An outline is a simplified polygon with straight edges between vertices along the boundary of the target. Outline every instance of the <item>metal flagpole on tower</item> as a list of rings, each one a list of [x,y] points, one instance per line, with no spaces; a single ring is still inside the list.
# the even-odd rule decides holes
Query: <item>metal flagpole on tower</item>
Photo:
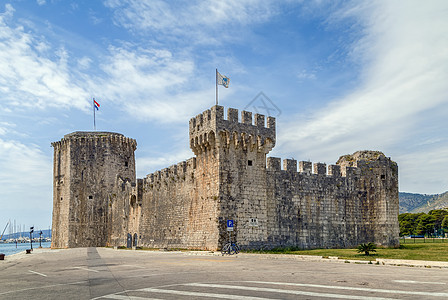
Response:
[[[95,101],[94,97],[92,102],[93,106],[94,118],[94,131],[96,131],[96,127],[95,112],[95,108],[96,110],[95,105]]]
[[[218,105],[218,83],[217,85],[218,77],[218,72],[216,68],[216,81],[215,79],[216,85],[216,105]]]

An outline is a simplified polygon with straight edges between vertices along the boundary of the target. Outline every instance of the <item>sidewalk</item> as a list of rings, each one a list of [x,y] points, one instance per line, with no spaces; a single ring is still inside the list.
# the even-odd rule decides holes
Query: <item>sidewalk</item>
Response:
[[[257,257],[261,259],[278,260],[286,260],[309,261],[333,263],[371,264],[376,265],[402,266],[413,267],[438,268],[448,268],[448,262],[442,261],[403,260],[393,259],[386,259],[378,258],[372,261],[339,259],[338,257],[331,256],[327,257],[310,255],[278,254],[239,253],[231,256],[226,255],[226,257],[232,257],[236,258],[241,257]],[[204,256],[223,256],[219,251],[214,252],[212,251],[166,251],[132,250],[103,248],[112,251],[134,251],[142,253],[147,251],[156,253],[165,254],[176,252],[177,253],[181,253],[185,255]],[[14,261],[29,257],[43,253],[51,252],[55,253],[60,251],[64,251],[68,249],[35,248],[31,254],[28,254],[24,251],[14,254],[6,256],[4,262],[10,261]]]
[[[327,259],[322,256],[306,255],[280,254],[267,254],[245,253],[239,253],[233,257],[244,256],[257,256],[262,259],[285,259],[305,261],[314,261],[334,263],[343,263],[368,264],[398,266],[436,268],[448,268],[448,262],[440,261],[407,260],[389,259],[384,259],[378,258],[374,260],[370,261],[362,260],[353,260],[339,259],[338,257],[330,256]],[[218,252],[195,251],[185,252],[186,256],[187,255],[221,256],[222,254]]]
[[[33,254],[35,255],[40,253],[51,252],[56,252],[60,250],[58,249],[53,250],[50,248],[33,248],[33,250],[30,254],[26,254],[26,251],[24,251],[17,253],[5,256],[4,259],[4,261],[13,261],[22,259],[28,257],[32,256]]]

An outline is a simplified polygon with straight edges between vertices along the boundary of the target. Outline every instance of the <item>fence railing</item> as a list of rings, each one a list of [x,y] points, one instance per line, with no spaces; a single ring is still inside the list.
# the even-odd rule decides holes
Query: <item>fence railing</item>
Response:
[[[417,243],[448,243],[448,238],[427,237],[400,237],[400,244]]]

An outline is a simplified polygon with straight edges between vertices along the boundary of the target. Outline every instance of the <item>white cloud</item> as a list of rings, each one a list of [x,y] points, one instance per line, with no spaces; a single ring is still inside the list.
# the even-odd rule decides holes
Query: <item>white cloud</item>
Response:
[[[419,193],[435,194],[445,192],[448,186],[448,178],[445,174],[444,166],[447,166],[448,158],[448,144],[445,143],[428,149],[424,148],[418,148],[414,151],[406,153],[404,152],[398,154],[393,158],[399,162],[400,186],[400,191]],[[442,165],[442,172],[438,172],[441,168]]]
[[[51,182],[51,162],[36,145],[28,145],[16,140],[12,140],[0,139],[0,171],[0,192],[1,198],[5,198],[5,195],[11,195],[11,191],[19,191],[26,194],[36,194],[35,190],[39,190],[48,186],[48,182]]]
[[[6,135],[10,130],[10,128],[12,128],[16,127],[16,124],[11,123],[7,122],[0,122],[0,135]]]
[[[307,154],[312,153],[328,157],[331,150],[341,154],[348,151],[354,151],[369,147],[374,149],[381,148],[392,149],[406,143],[416,143],[412,131],[434,116],[425,113],[432,109],[445,109],[448,99],[448,86],[446,80],[448,73],[448,21],[446,17],[447,3],[442,1],[423,4],[418,1],[394,2],[390,0],[380,2],[367,2],[343,14],[357,17],[365,35],[353,45],[352,56],[363,64],[362,79],[360,87],[340,99],[336,99],[325,108],[306,117],[298,115],[296,119],[287,122],[278,139],[283,152],[290,150]],[[338,12],[337,19],[342,17],[342,13]]]
[[[10,107],[33,107],[44,108],[63,104],[81,109],[86,109],[86,102],[82,100],[87,98],[87,94],[70,72],[67,62],[69,57],[67,52],[62,46],[50,52],[51,47],[45,40],[20,26],[13,27],[8,25],[8,20],[12,17],[13,9],[11,5],[6,5],[6,12],[0,15],[0,66],[0,88],[7,87],[8,93],[3,96],[1,100],[7,102]],[[54,55],[57,59],[51,59]]]
[[[46,4],[46,0],[37,0],[37,4],[40,6],[45,5]]]
[[[273,1],[239,0],[235,0],[221,1],[217,0],[209,1],[186,1],[182,3],[156,0],[106,0],[105,5],[114,10],[116,24],[124,27],[135,32],[143,30],[151,30],[165,38],[170,37],[183,37],[188,36],[190,42],[209,43],[215,43],[216,39],[241,37],[241,35],[235,35],[231,33],[233,28],[237,28],[241,32],[241,26],[266,20],[275,13],[274,6],[270,3]]]
[[[51,222],[52,193],[51,184],[52,164],[49,158],[45,156],[38,146],[30,144],[25,144],[17,140],[0,139],[0,204],[2,208],[0,210],[0,220],[15,219],[20,223],[28,223],[32,220],[40,220],[37,223],[33,222],[36,226],[48,226]]]
[[[143,178],[147,175],[154,171],[160,170],[162,169],[181,162],[194,156],[191,150],[183,149],[186,147],[181,147],[175,151],[167,153],[160,153],[159,155],[153,156],[138,157],[136,160],[137,172],[137,178]]]
[[[78,68],[82,70],[85,70],[89,68],[92,62],[92,61],[89,57],[85,57],[85,56],[79,59],[78,60]]]
[[[11,5],[7,5],[6,12],[0,16],[0,79],[0,91],[6,91],[2,100],[12,108],[36,108],[44,109],[57,106],[72,107],[86,111],[90,111],[88,98],[100,92],[102,98],[122,105],[123,110],[142,121],[155,120],[166,122],[184,121],[187,114],[196,112],[207,99],[213,97],[212,90],[201,90],[201,84],[195,76],[195,65],[193,59],[187,55],[174,54],[169,50],[154,48],[141,48],[128,43],[121,46],[109,46],[108,51],[96,59],[102,62],[97,68],[103,72],[88,73],[94,58],[84,56],[79,58],[70,57],[69,50],[63,47],[56,47],[44,38],[21,26],[13,27],[8,24],[8,19],[12,19],[14,10]],[[191,99],[195,99],[193,106]]]
[[[194,72],[194,63],[190,58],[175,57],[170,51],[155,49],[136,49],[132,50],[124,48],[110,47],[111,54],[101,66],[102,70],[107,74],[107,78],[99,83],[99,88],[104,91],[103,97],[122,104],[126,113],[141,120],[157,120],[163,122],[176,122],[183,121],[197,111],[209,99],[213,99],[213,89],[201,90],[200,83],[196,79]]]
[[[299,81],[308,80],[315,80],[317,78],[315,72],[313,71],[309,71],[305,69],[304,69],[297,74],[297,79],[298,77]]]

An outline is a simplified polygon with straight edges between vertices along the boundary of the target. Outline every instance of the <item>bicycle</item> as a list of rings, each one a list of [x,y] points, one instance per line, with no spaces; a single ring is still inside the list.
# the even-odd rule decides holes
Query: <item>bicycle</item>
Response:
[[[236,243],[231,242],[228,242],[222,247],[221,251],[222,255],[229,254],[229,255],[238,254],[240,251],[240,246]]]

